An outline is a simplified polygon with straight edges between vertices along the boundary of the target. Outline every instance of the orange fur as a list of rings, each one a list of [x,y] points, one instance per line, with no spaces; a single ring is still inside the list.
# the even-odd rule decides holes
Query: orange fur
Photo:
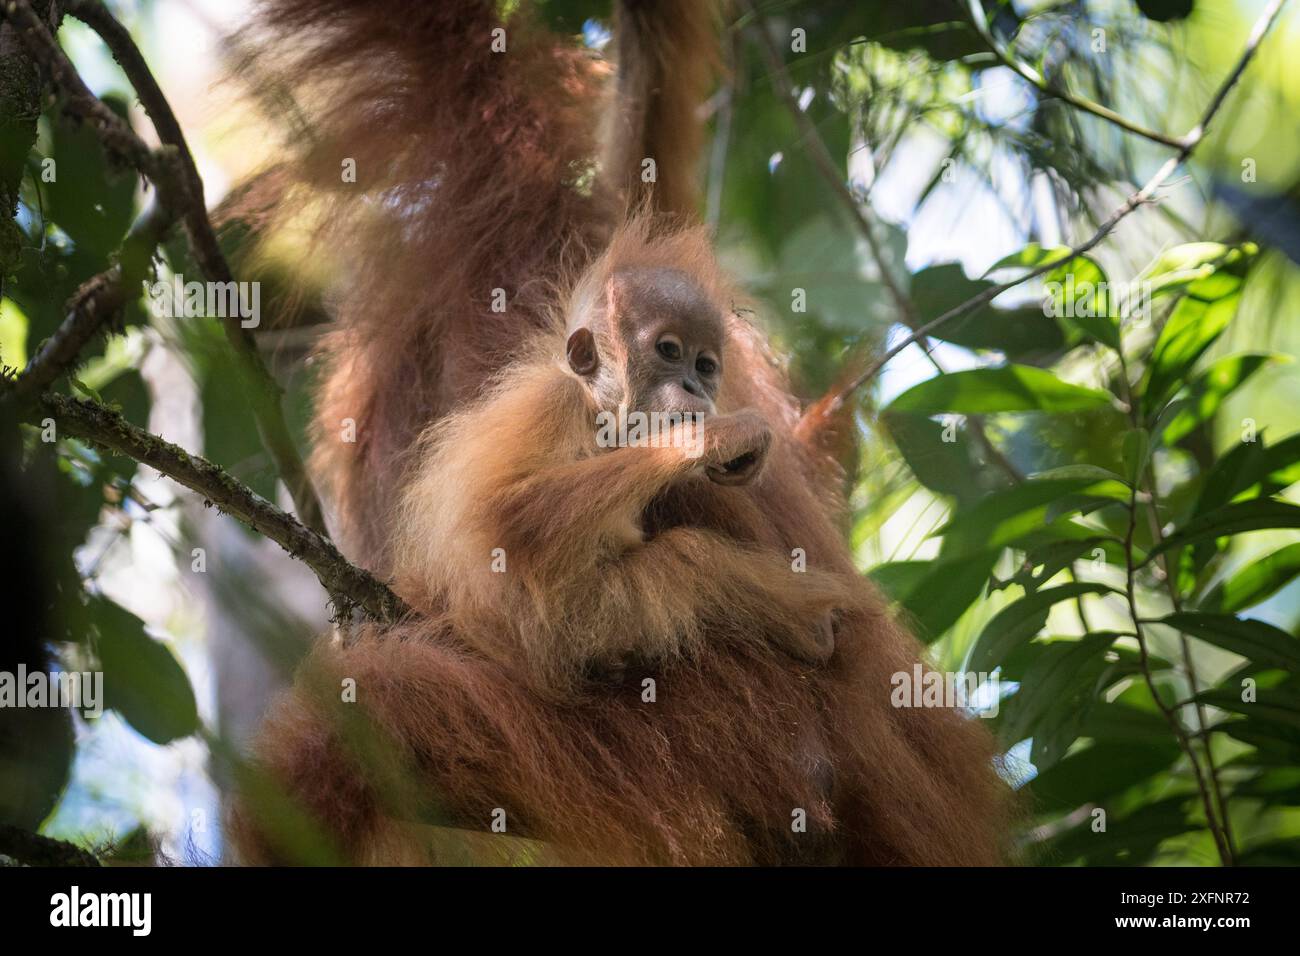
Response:
[[[597,689],[562,702],[538,696],[515,679],[518,674],[459,645],[454,636],[421,622],[386,631],[368,630],[347,649],[319,649],[300,674],[298,695],[280,703],[267,721],[260,750],[266,770],[291,786],[314,818],[325,823],[349,859],[368,862],[444,862],[483,842],[495,809],[504,810],[508,836],[545,840],[547,863],[738,864],[789,862],[937,865],[987,864],[999,861],[1004,787],[988,769],[990,749],[983,729],[946,710],[899,710],[889,706],[889,675],[913,660],[909,643],[877,606],[859,611],[829,668],[792,668],[788,659],[753,645],[713,645],[688,666],[627,674],[621,687]],[[393,798],[339,728],[357,705],[410,756],[417,798]],[[248,859],[284,860],[271,830],[259,830],[245,815],[236,830]],[[360,704],[339,704],[337,689],[343,676],[357,680]],[[657,680],[657,701],[643,702],[642,679]],[[440,823],[412,844],[413,821]],[[803,809],[809,832],[792,832],[792,813]]]
[[[523,856],[548,863],[999,863],[1007,790],[994,773],[992,736],[951,710],[890,707],[890,675],[910,671],[920,651],[857,572],[837,525],[843,507],[820,457],[795,435],[800,411],[760,332],[729,308],[736,295],[715,266],[707,234],[653,216],[688,210],[699,134],[693,107],[707,53],[695,0],[631,3],[635,31],[660,38],[648,66],[624,63],[622,140],[647,146],[612,147],[593,186],[577,188],[574,173],[596,156],[594,113],[583,105],[601,78],[601,65],[540,35],[522,13],[508,26],[512,55],[493,59],[485,47],[495,3],[264,0],[271,25],[296,36],[297,66],[338,85],[320,114],[329,137],[314,153],[332,176],[340,142],[377,174],[365,189],[378,203],[345,203],[335,186],[329,231],[351,265],[318,416],[317,462],[331,479],[352,554],[395,577],[419,616],[392,628],[367,627],[347,645],[321,644],[268,720],[257,748],[259,763],[355,862],[486,861],[508,853],[504,839],[486,833],[494,810],[504,810],[510,836],[540,841]],[[565,316],[597,306],[614,269],[633,264],[685,270],[721,306],[727,322],[721,411],[754,409],[773,436],[762,478],[743,488],[721,488],[693,474],[673,448],[623,449],[591,455],[588,399],[560,367]],[[836,652],[826,666],[808,667],[779,649],[828,606],[840,610]],[[293,859],[252,802],[237,812],[232,833],[246,860]],[[659,150],[663,199],[638,197],[628,169],[640,150]],[[583,665],[621,660],[634,651],[621,683],[575,682]],[[358,421],[358,445],[335,440],[340,417]],[[510,293],[505,316],[488,308],[493,287]],[[508,573],[491,575],[491,548],[505,548]],[[356,680],[358,703],[339,703],[342,679]],[[623,223],[619,211],[631,203],[651,213]],[[807,812],[807,834],[790,826],[798,810]],[[810,570],[790,571],[796,548]]]
[[[435,427],[404,501],[396,558],[399,589],[426,615],[444,614],[459,637],[497,659],[523,661],[521,671],[533,685],[567,693],[589,665],[618,666],[630,658],[662,664],[696,654],[724,628],[749,640],[777,643],[812,656],[811,632],[824,615],[849,599],[850,585],[818,571],[796,572],[788,556],[744,545],[711,530],[682,526],[644,537],[642,513],[658,494],[681,483],[687,495],[705,494],[708,484],[700,469],[737,457],[757,417],[717,417],[704,422],[702,454],[694,458],[683,444],[599,449],[596,444],[595,407],[585,386],[556,360],[563,342],[549,337],[553,356],[504,373],[501,386],[476,405]]]

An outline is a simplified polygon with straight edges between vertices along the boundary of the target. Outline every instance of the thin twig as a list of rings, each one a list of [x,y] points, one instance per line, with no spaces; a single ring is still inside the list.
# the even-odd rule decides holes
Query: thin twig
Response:
[[[180,124],[131,35],[100,0],[72,0],[67,6],[68,13],[86,23],[99,35],[132,84],[162,143],[176,148],[187,184],[188,202],[182,214],[196,260],[208,279],[234,289],[237,297],[239,288],[210,221],[204,197],[204,186]],[[280,476],[288,488],[300,520],[314,530],[325,533],[322,510],[312,484],[291,437],[280,407],[282,391],[263,363],[251,331],[240,323],[238,305],[221,325],[252,391],[253,410],[261,439],[275,463]]]
[[[1194,711],[1197,716],[1197,735],[1203,743],[1209,779],[1217,805],[1223,836],[1222,852],[1226,850],[1226,862],[1235,866],[1236,852],[1226,801],[1221,786],[1211,748],[1211,741],[1206,733],[1207,722],[1203,707],[1198,701]],[[1158,502],[1155,479],[1149,480],[1149,491],[1144,497],[1140,493],[1141,479],[1149,467],[1149,463],[1134,476],[1130,508],[1135,506],[1138,498],[1145,497],[1146,512],[1154,541],[1158,542],[1164,539],[1158,520]],[[1141,427],[1139,405],[1134,396],[1132,382],[1122,340],[1123,323],[1120,324],[1121,339],[1115,351],[1118,359],[1120,383],[1132,426],[1135,430]],[[1194,699],[1197,693],[1197,680],[1186,635],[1180,633],[1182,656]],[[1181,610],[1181,602],[1176,585],[1170,576],[1170,554],[1162,554],[1165,581],[1174,610]],[[1133,511],[1126,547],[1126,562],[1132,563],[1131,543],[1137,514]],[[1130,613],[1135,613],[1135,605],[1130,603]],[[1130,577],[1129,586],[1131,592],[1134,580]],[[1148,684],[1154,697],[1154,684]],[[1140,630],[1135,636],[1142,640]],[[1144,618],[1142,623],[1152,623]]]
[[[1128,526],[1124,544],[1126,565],[1126,584],[1125,595],[1139,650],[1139,667],[1153,701],[1173,733],[1191,766],[1210,830],[1223,865],[1232,865],[1233,857],[1215,809],[1215,804],[1193,747],[1175,712],[1167,706],[1159,694],[1150,668],[1148,647],[1143,627],[1143,622],[1136,605],[1136,565],[1133,554],[1133,540],[1137,522],[1137,488],[1135,482],[1130,494]]]
[[[1015,72],[1045,95],[1062,101],[1077,109],[1102,119],[1124,130],[1165,146],[1182,149],[1186,144],[1186,137],[1180,138],[1145,127],[1102,105],[1054,85],[1041,74],[1028,65],[1018,60],[996,40],[990,29],[983,9],[977,0],[967,0],[970,21],[976,32],[1000,62]]]
[[[345,616],[355,604],[371,618],[380,621],[393,621],[409,612],[406,606],[386,585],[365,571],[349,563],[327,539],[250,490],[218,466],[132,424],[116,412],[96,402],[80,400],[50,392],[41,397],[41,405],[63,432],[150,466],[200,495],[208,502],[238,518],[262,535],[276,542],[292,556],[309,565],[331,597],[339,617]]]
[[[1207,733],[1209,725],[1204,703],[1198,699],[1199,682],[1187,634],[1179,630],[1180,650],[1194,704],[1192,709],[1196,715],[1198,735],[1203,742],[1208,773],[1220,811],[1226,844],[1234,862],[1236,857],[1235,841],[1216,762],[1213,757],[1211,735]],[[1182,611],[1182,602],[1175,577],[1178,568],[1177,547],[1168,552],[1162,552],[1158,558],[1171,604],[1175,612]],[[1157,545],[1163,544],[1164,536],[1158,518],[1159,498],[1155,480],[1150,480],[1148,486],[1147,513],[1149,526],[1153,540]]]
[[[1197,147],[1230,91],[1240,77],[1287,0],[1272,0],[1253,27],[1244,50],[1235,67],[1219,88],[1199,122],[1183,139],[1179,149],[1140,190],[1134,193],[1106,219],[1089,239],[1071,248],[1059,257],[1037,266],[1018,278],[990,287],[917,328],[839,390],[826,405],[827,414],[838,410],[858,388],[874,378],[890,361],[907,348],[925,338],[947,323],[988,303],[1002,293],[1048,272],[1095,248],[1133,211],[1151,201],[1156,192]]]

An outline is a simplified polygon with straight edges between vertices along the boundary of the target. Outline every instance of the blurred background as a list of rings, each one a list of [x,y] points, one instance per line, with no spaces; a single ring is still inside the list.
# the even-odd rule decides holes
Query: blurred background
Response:
[[[840,380],[849,356],[879,353],[920,322],[988,287],[987,273],[1009,257],[1081,241],[1170,156],[1171,149],[1061,102],[1006,65],[1006,58],[1144,127],[1180,136],[1194,125],[1241,52],[1262,0],[1090,0],[1033,2],[760,0],[761,22],[785,59],[781,77],[745,17],[726,36],[727,79],[708,105],[711,128],[705,211],[729,268],[747,284],[801,395],[814,399]],[[21,825],[122,858],[207,863],[221,860],[220,806],[229,775],[218,756],[241,747],[272,692],[312,637],[328,628],[326,595],[304,566],[155,473],[67,440],[16,477],[41,520],[15,547],[70,612],[54,651],[67,668],[86,658],[78,627],[97,634],[128,692],[97,720],[72,714],[5,739],[4,812]],[[944,566],[947,522],[1051,469],[1086,463],[1123,472],[1122,427],[1106,414],[1045,410],[878,414],[923,381],[969,369],[1028,365],[1089,389],[1117,389],[1114,352],[1069,321],[1044,316],[1044,283],[1033,280],[936,336],[931,353],[910,346],[858,398],[861,447],[853,466],[851,537],[860,563],[911,615],[941,670],[961,670],[987,624],[1025,594],[1091,560],[1089,579],[1124,587],[1122,563],[1083,551],[1056,567],[1011,544]],[[1119,285],[1169,274],[1150,267],[1171,249],[1183,250],[1198,278],[1231,278],[1233,320],[1179,371],[1185,385],[1226,358],[1251,357],[1222,387],[1196,390],[1187,420],[1154,457],[1153,472],[1173,524],[1190,510],[1208,475],[1241,444],[1246,421],[1273,446],[1300,432],[1300,265],[1300,12],[1288,7],[1189,164],[1091,254],[1100,278]],[[1217,859],[1177,746],[1147,736],[1154,712],[1140,678],[1122,666],[1046,701],[1020,713],[1006,702],[998,719],[1017,787],[1052,773],[1022,840],[1043,863],[1203,864]],[[91,134],[46,109],[19,198],[23,245],[0,307],[0,360],[19,369],[62,319],[66,298],[103,264],[144,202],[137,176],[109,164]],[[292,507],[262,450],[215,320],[154,317],[138,301],[77,375],[73,391],[118,405],[129,419],[221,464],[265,496]],[[246,0],[141,0],[108,5],[130,29],[184,127],[212,207],[283,153],[286,116],[256,77],[227,78],[245,40]],[[1280,694],[1262,735],[1215,735],[1239,844],[1259,863],[1300,859],[1300,714],[1291,675],[1260,673]],[[263,283],[260,347],[283,385],[301,448],[312,379],[310,348],[327,319],[320,280],[339,264],[304,262],[286,235],[273,256],[238,273]],[[1290,555],[1249,603],[1249,616],[1294,637],[1300,611],[1294,556],[1300,533],[1283,527],[1233,536],[1194,571],[1186,596],[1196,602],[1269,555]],[[68,18],[58,37],[86,81],[153,144],[157,139],[123,75],[92,31]],[[1092,591],[1046,609],[1038,643],[1124,628],[1124,603]],[[608,2],[540,2],[554,27],[599,50],[610,40]],[[1239,671],[1243,657],[1211,641],[1192,646],[1203,688]],[[1185,288],[1131,321],[1131,349],[1145,354]],[[816,136],[868,212],[870,237],[815,161]],[[1187,669],[1177,632],[1152,629],[1176,699]],[[1108,839],[1078,840],[1099,804],[1124,823]],[[179,238],[166,246],[159,273],[197,275]],[[1107,720],[1062,732],[1063,718],[1095,710]],[[1267,491],[1298,500],[1281,462]],[[222,235],[237,265],[245,236],[237,222]],[[1157,606],[1163,583],[1144,580],[1142,601]],[[57,182],[41,182],[40,158],[57,159]],[[1105,503],[1078,513],[1106,525]],[[805,31],[805,50],[787,50],[793,30]],[[799,116],[779,94],[787,76]],[[942,440],[951,413],[959,438]]]

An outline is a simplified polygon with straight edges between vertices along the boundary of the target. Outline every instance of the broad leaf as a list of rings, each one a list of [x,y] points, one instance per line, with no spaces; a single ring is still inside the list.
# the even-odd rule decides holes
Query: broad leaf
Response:
[[[98,634],[96,647],[104,678],[104,704],[116,710],[140,733],[155,743],[164,744],[196,732],[199,726],[196,702],[188,678],[170,649],[147,635],[139,618],[107,599],[96,597],[91,601],[94,625]]]
[[[984,554],[966,557],[954,562],[935,561],[931,570],[910,595],[902,602],[910,614],[920,639],[926,643],[931,643],[943,635],[975,601],[985,593],[998,552],[994,550]]]
[[[1072,583],[1036,591],[1005,607],[988,622],[972,650],[966,669],[978,672],[992,671],[1010,653],[1020,645],[1030,640],[1045,626],[1052,606],[1062,601],[1086,594],[1111,593],[1113,589],[1105,585],[1094,583]]]
[[[1172,446],[1191,433],[1198,425],[1209,420],[1217,412],[1225,398],[1268,362],[1276,360],[1275,356],[1259,354],[1247,354],[1227,357],[1213,363],[1190,384],[1187,398],[1174,406],[1174,411],[1163,431],[1163,441]]]
[[[951,441],[944,441],[946,426],[924,415],[901,412],[888,412],[880,417],[896,446],[918,481],[930,490],[955,497],[960,503],[969,503],[1005,485],[1006,481],[997,470],[985,467],[966,429],[954,428]]]
[[[1235,498],[1250,491],[1263,483],[1271,484],[1271,487],[1261,487],[1260,494],[1270,494],[1300,479],[1296,472],[1300,459],[1300,434],[1291,436],[1275,445],[1265,445],[1265,436],[1261,433],[1256,442],[1243,442],[1219,459],[1206,475],[1193,512],[1196,517],[1228,504]]]
[[[1002,309],[987,305],[966,315],[948,322],[932,333],[933,337],[968,348],[1000,351],[1013,360],[1042,358],[1065,348],[1065,338],[1058,323],[1041,308]],[[945,263],[922,269],[913,275],[911,296],[918,320],[923,323],[942,314],[992,287],[992,282],[967,278],[960,264]]]
[[[1113,633],[1089,634],[1078,640],[1061,640],[1039,645],[1027,645],[1039,651],[1018,680],[1019,690],[1007,705],[1009,713],[1001,728],[1006,744],[1012,744],[1034,734],[1050,711],[1063,704],[1071,711],[1077,711],[1076,698],[1081,691],[1090,691],[1106,665],[1103,654],[1117,636]]]
[[[1064,382],[1048,371],[1021,365],[1009,365],[1004,367],[972,369],[943,374],[922,382],[896,398],[889,410],[918,412],[929,415],[944,413],[978,414],[1031,411],[1060,412],[1084,411],[1111,407],[1111,396],[1107,393]]]
[[[1300,642],[1280,629],[1261,621],[1249,619],[1240,619],[1230,615],[1195,612],[1176,612],[1163,618],[1161,623],[1230,651],[1262,665],[1300,672]]]
[[[1208,299],[1199,298],[1189,293],[1178,302],[1156,341],[1143,386],[1143,409],[1149,414],[1162,407],[1180,383],[1188,378],[1193,365],[1221,334],[1235,315],[1239,301],[1240,278],[1235,280],[1233,288],[1218,298]]]
[[[1087,803],[1098,803],[1168,768],[1179,757],[1180,749],[1171,736],[1166,740],[1154,740],[1146,742],[1099,741],[1086,749],[1069,755],[1037,777],[1029,786],[1042,810],[1070,810]]]
[[[1151,550],[1148,560],[1171,549],[1187,546],[1199,542],[1256,530],[1287,528],[1300,528],[1300,506],[1272,499],[1254,499],[1227,505],[1194,518]]]
[[[1121,816],[1109,816],[1104,830],[1094,831],[1092,827],[1093,819],[1090,815],[1081,824],[1054,838],[1043,849],[1060,863],[1082,858],[1090,866],[1138,866],[1147,864],[1163,841],[1201,829],[1202,824],[1189,820],[1186,808],[1192,797],[1188,795],[1181,795],[1142,805]]]
[[[1234,613],[1261,603],[1300,575],[1300,543],[1296,543],[1254,560],[1231,577],[1217,585],[1200,600],[1199,606],[1202,610]]]
[[[1084,333],[1087,337],[1115,349],[1120,348],[1120,336],[1116,317],[1122,304],[1112,291],[1106,274],[1095,261],[1085,256],[1073,258],[1045,274],[1044,279],[1046,294],[1052,299],[1055,315]]]
[[[1082,491],[1123,489],[1117,482],[1097,482],[1094,476],[1090,474],[1083,477],[1065,479],[1028,481],[1009,489],[989,495],[972,507],[960,511],[936,533],[944,538],[942,550],[945,556],[1007,545],[1045,529],[1047,512],[1054,502]],[[1076,539],[1094,536],[1095,532],[1079,527]]]

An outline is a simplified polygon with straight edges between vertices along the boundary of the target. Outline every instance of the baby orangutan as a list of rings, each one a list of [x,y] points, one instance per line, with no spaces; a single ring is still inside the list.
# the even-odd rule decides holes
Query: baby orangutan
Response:
[[[590,50],[545,29],[534,3],[466,0],[257,0],[267,40],[262,65],[299,98],[318,134],[271,172],[253,212],[300,233],[305,209],[318,208],[315,248],[343,267],[336,326],[319,348],[326,369],[316,409],[316,461],[349,557],[387,579],[417,613],[318,643],[267,717],[254,748],[256,773],[231,812],[231,842],[244,862],[299,863],[327,856],[358,863],[518,861],[580,864],[770,864],[970,865],[1002,863],[1008,790],[992,769],[996,746],[986,727],[953,709],[893,707],[893,675],[912,672],[924,652],[857,567],[844,533],[843,474],[827,453],[832,415],[817,415],[811,428],[763,334],[740,314],[698,212],[704,110],[719,62],[720,5],[708,0],[617,0],[617,74]],[[339,190],[338,157],[356,157],[359,182]],[[858,432],[847,404],[841,434]]]
[[[423,461],[404,497],[398,555],[399,587],[425,613],[442,616],[464,642],[515,668],[541,692],[569,692],[585,675],[619,673],[627,663],[662,665],[699,652],[703,642],[720,636],[775,645],[806,662],[822,662],[833,652],[832,611],[850,601],[849,584],[827,571],[795,571],[787,554],[743,544],[714,529],[681,525],[646,534],[646,508],[670,488],[678,498],[713,484],[736,487],[760,480],[773,433],[753,409],[722,413],[728,339],[723,314],[700,282],[678,267],[611,263],[606,256],[576,287],[565,323],[567,336],[543,335],[533,358],[506,370],[482,400],[432,427],[422,446]]]

